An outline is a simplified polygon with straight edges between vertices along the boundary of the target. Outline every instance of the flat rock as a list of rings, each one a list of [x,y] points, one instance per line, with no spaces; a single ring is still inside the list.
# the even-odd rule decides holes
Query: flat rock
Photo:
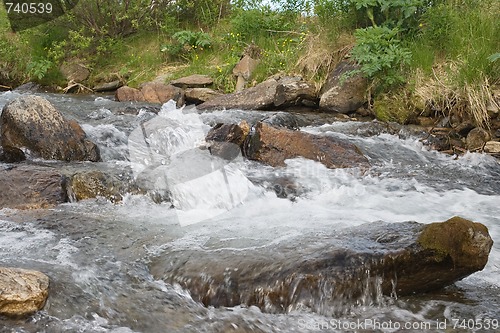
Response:
[[[194,74],[189,76],[180,78],[176,80],[171,81],[170,84],[177,87],[184,89],[189,88],[201,88],[209,86],[213,84],[213,79],[206,75]]]
[[[28,149],[33,155],[46,159],[52,159],[68,161],[100,161],[100,153],[97,145],[88,140],[85,133],[78,123],[67,119],[47,100],[41,97],[32,95],[23,95],[5,104],[1,116],[1,144],[4,149],[8,149],[12,147],[20,149]]]
[[[262,311],[274,313],[286,313],[306,306],[317,312],[333,308],[345,309],[344,305],[375,301],[382,295],[401,296],[441,289],[485,267],[493,243],[486,226],[454,216],[451,220],[426,225],[414,222],[394,223],[375,222],[343,230],[335,230],[328,234],[301,235],[296,241],[290,240],[238,251],[225,247],[212,251],[197,249],[175,251],[169,256],[160,256],[151,262],[150,269],[155,279],[160,279],[172,284],[178,284],[189,291],[194,300],[201,302],[207,306],[258,306]]]
[[[116,81],[102,83],[98,85],[97,85],[92,89],[96,92],[99,92],[114,91],[123,86],[123,83],[119,80],[114,80]]]
[[[274,99],[279,82],[274,79],[270,79],[255,86],[236,93],[221,95],[197,106],[198,110],[217,110],[228,109],[259,110],[265,110],[274,107]]]
[[[45,274],[37,271],[15,268],[0,267],[0,315],[15,317],[25,316],[40,310],[43,308],[48,297],[49,279]]]
[[[327,136],[323,136],[315,135],[299,131],[295,131],[283,128],[276,128],[260,121],[253,129],[253,134],[248,136],[243,149],[246,157],[273,166],[285,166],[285,160],[298,157],[302,157],[320,162],[329,168],[341,168],[358,167],[365,168],[369,166],[368,160],[366,158],[356,146],[346,141]]]

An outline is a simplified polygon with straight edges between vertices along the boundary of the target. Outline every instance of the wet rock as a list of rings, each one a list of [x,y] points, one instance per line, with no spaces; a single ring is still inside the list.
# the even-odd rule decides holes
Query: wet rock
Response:
[[[14,91],[20,93],[40,93],[44,92],[44,90],[42,86],[36,83],[30,82],[23,84],[15,88]]]
[[[116,81],[102,83],[98,85],[96,85],[93,89],[93,91],[97,92],[101,92],[114,91],[123,86],[123,83],[119,80],[114,80]]]
[[[140,90],[126,86],[125,86],[118,88],[115,94],[115,99],[120,102],[129,102],[133,101],[140,102],[144,102],[145,98],[143,94]]]
[[[0,160],[1,162],[10,163],[17,163],[26,160],[26,157],[23,151],[19,149],[14,147],[10,147],[4,148],[0,146]]]
[[[90,71],[88,67],[82,63],[82,61],[78,59],[71,59],[67,61],[62,65],[61,64],[60,70],[63,75],[67,81],[71,81],[75,82],[80,83],[88,79],[90,75]]]
[[[468,150],[470,151],[474,151],[482,149],[486,142],[490,140],[490,135],[487,131],[483,129],[478,127],[470,131],[467,136],[466,141],[466,145]]]
[[[158,103],[163,104],[170,100],[174,100],[179,108],[181,106],[185,104],[185,98],[183,90],[175,86],[171,85],[167,85],[162,83],[156,82],[149,82],[141,85],[141,91],[143,95],[146,102],[153,103]]]
[[[297,130],[306,124],[299,119],[299,118],[292,114],[287,112],[277,112],[264,119],[261,121],[271,126],[278,127],[282,127],[293,130]]]
[[[206,75],[194,74],[189,76],[180,78],[176,80],[171,81],[170,84],[176,87],[184,89],[189,88],[202,88],[207,87],[213,84],[213,79]]]
[[[244,141],[248,132],[245,133],[244,129],[238,125],[234,124],[225,124],[219,123],[208,132],[205,139],[209,146],[209,150],[212,155],[218,156],[228,160],[232,160],[242,153],[240,148]]]
[[[279,129],[260,122],[254,127],[252,134],[247,137],[244,148],[244,153],[247,158],[258,161],[273,166],[285,166],[284,160],[293,158],[302,157],[320,162],[329,168],[369,167],[369,162],[356,146],[348,142],[328,136],[320,136],[298,131],[294,131],[286,129]]]
[[[120,202],[127,193],[136,194],[143,194],[146,192],[140,190],[134,183],[132,175],[124,171],[117,173],[105,172],[95,170],[89,171],[78,172],[72,175],[68,183],[68,191],[74,200],[81,200],[100,197],[104,197],[112,202]]]
[[[43,308],[48,297],[49,279],[45,274],[37,271],[15,268],[0,267],[0,315],[15,317],[25,316],[40,310]]]
[[[199,104],[205,102],[222,95],[222,94],[212,89],[208,88],[188,88],[184,91],[185,95],[185,98],[187,103],[195,104]]]
[[[2,189],[0,192],[0,209],[5,207],[19,209],[33,209],[51,207],[67,201],[66,182],[66,177],[58,171],[52,168],[28,165],[20,165],[12,168],[0,169],[0,184],[2,184]]]
[[[157,114],[160,112],[161,108],[160,106],[146,105],[129,105],[124,107],[122,106],[116,107],[118,108],[113,108],[112,111],[114,114],[123,115],[138,115],[141,111],[144,112],[148,112],[152,113]]]
[[[484,149],[484,152],[492,154],[500,154],[500,142],[496,141],[488,141],[484,146],[483,151]]]
[[[255,86],[236,93],[221,95],[197,106],[198,110],[217,110],[228,109],[259,110],[263,110],[268,109],[274,106],[274,99],[278,83],[276,79],[270,79]]]
[[[317,105],[317,100],[318,100],[314,86],[303,80],[299,77],[285,77],[279,80],[279,84],[276,89],[274,104],[277,107],[286,107],[298,105],[302,105],[313,106]]]
[[[367,80],[360,74],[356,74],[345,79],[346,74],[354,70],[358,69],[358,67],[347,62],[341,62],[330,74],[324,86],[322,87],[319,105],[320,109],[327,111],[332,111],[342,113],[348,113],[356,111],[360,107],[367,102],[366,93],[368,86]]]
[[[447,221],[425,225],[414,222],[396,223],[372,223],[344,230],[336,230],[328,235],[323,234],[301,235],[296,244],[294,240],[238,251],[228,248],[221,248],[216,251],[191,250],[177,251],[170,256],[157,258],[149,265],[153,276],[172,284],[178,284],[187,289],[195,300],[209,306],[255,305],[265,312],[278,313],[288,312],[306,306],[319,313],[327,309],[345,309],[347,305],[359,304],[363,302],[376,302],[381,294],[398,296],[430,291],[445,287],[483,268],[486,264],[493,242],[485,226],[457,217]]]
[[[23,95],[6,104],[1,115],[1,130],[2,134],[1,145],[6,149],[11,147],[28,149],[33,155],[48,159],[54,159],[68,161],[100,161],[100,155],[98,147],[92,142],[87,139],[84,131],[75,121],[66,119],[50,102],[41,97],[30,95]]]

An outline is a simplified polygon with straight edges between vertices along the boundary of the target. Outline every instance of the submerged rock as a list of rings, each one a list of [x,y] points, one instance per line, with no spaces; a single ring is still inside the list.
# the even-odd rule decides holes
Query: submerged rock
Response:
[[[54,159],[68,161],[80,161],[84,160],[99,161],[100,155],[98,147],[92,142],[87,139],[84,131],[75,121],[66,119],[50,102],[41,97],[30,95],[25,95],[12,100],[4,106],[1,116],[1,144],[6,150],[12,147],[28,149],[34,155],[46,159]]]
[[[285,160],[298,157],[302,157],[320,162],[329,168],[369,167],[369,164],[366,158],[356,146],[348,142],[329,136],[323,136],[315,135],[299,131],[294,131],[282,128],[276,128],[268,125],[260,121],[254,128],[252,134],[248,136],[247,140],[243,149],[246,157],[273,166],[285,166]]]
[[[425,225],[414,222],[396,223],[372,223],[342,231],[334,231],[329,235],[322,234],[302,235],[296,241],[274,242],[267,246],[250,248],[240,251],[230,248],[221,248],[216,251],[192,250],[174,251],[171,256],[163,256],[153,260],[150,267],[154,277],[186,288],[194,299],[208,306],[256,305],[264,311],[273,313],[286,312],[305,306],[320,313],[325,309],[345,309],[345,306],[377,301],[382,295],[404,295],[435,290],[447,286],[485,267],[493,242],[485,225],[456,217],[447,221]]]
[[[0,169],[0,184],[2,184],[2,189],[0,192],[0,209],[5,207],[19,209],[34,209],[50,207],[67,201],[66,182],[67,178],[61,173],[53,168],[28,165],[20,165],[12,168]]]
[[[37,311],[41,310],[44,306],[48,296],[49,278],[43,273],[37,271],[15,268],[10,268],[0,267],[0,315],[15,317],[28,315]]]

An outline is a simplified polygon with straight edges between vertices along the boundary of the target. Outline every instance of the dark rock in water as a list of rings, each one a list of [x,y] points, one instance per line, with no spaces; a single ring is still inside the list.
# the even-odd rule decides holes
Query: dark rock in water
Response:
[[[29,149],[32,154],[47,159],[54,159],[68,161],[80,161],[84,160],[99,161],[100,155],[98,147],[86,138],[86,134],[75,121],[65,119],[61,113],[48,101],[40,96],[26,95],[17,98],[6,104],[1,115],[1,145],[6,149],[12,147]]]
[[[50,207],[67,201],[66,183],[67,179],[66,176],[52,168],[46,167],[26,165],[20,165],[12,168],[0,170],[0,184],[2,184],[2,189],[0,192],[0,209],[6,207],[20,209],[33,209]]]
[[[259,122],[253,129],[252,133],[248,136],[243,150],[246,157],[273,166],[285,166],[284,160],[293,158],[302,157],[320,162],[329,168],[369,167],[369,163],[365,156],[360,152],[359,148],[348,142],[328,136],[323,136],[315,135],[299,131],[294,131],[286,129],[280,129],[273,127],[261,122]]]
[[[231,160],[239,156],[241,152],[240,148],[244,141],[248,132],[238,125],[234,124],[225,124],[219,123],[209,131],[205,139],[209,146],[209,150],[212,155],[218,156],[228,160]]]
[[[271,126],[277,127],[281,127],[293,130],[298,130],[302,126],[304,126],[304,122],[301,122],[299,118],[292,114],[287,112],[278,112],[265,118],[261,121]]]
[[[49,278],[44,274],[37,271],[15,268],[0,267],[0,297],[0,315],[15,317],[25,316],[33,313],[43,308],[48,297],[49,291]]]
[[[426,225],[414,222],[398,223],[372,223],[342,231],[334,231],[329,235],[300,235],[300,247],[293,240],[240,251],[230,248],[221,248],[216,251],[198,250],[174,251],[171,256],[161,256],[153,260],[149,267],[154,277],[186,288],[194,299],[208,306],[218,306],[255,305],[267,312],[282,313],[306,306],[319,313],[334,308],[342,311],[345,307],[366,302],[377,301],[381,294],[398,296],[435,290],[449,285],[481,269],[486,265],[493,242],[485,226],[455,216],[448,221]]]
[[[26,157],[23,151],[17,148],[13,147],[8,147],[4,148],[0,146],[0,160],[1,162],[10,163],[17,163],[26,160]]]
[[[35,93],[44,92],[44,90],[42,86],[36,83],[30,82],[23,84],[22,85],[15,88],[14,91],[20,93]]]

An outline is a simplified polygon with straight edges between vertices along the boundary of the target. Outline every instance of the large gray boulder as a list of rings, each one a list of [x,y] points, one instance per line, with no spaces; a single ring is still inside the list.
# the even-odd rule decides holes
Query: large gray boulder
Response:
[[[1,144],[4,149],[14,148],[27,149],[34,155],[46,159],[52,159],[68,161],[100,161],[100,155],[98,147],[92,142],[88,140],[84,131],[75,121],[66,119],[49,101],[41,97],[32,95],[23,95],[11,101],[4,106],[1,116]]]
[[[242,251],[227,247],[211,251],[194,249],[174,252],[170,255],[157,257],[150,263],[150,270],[155,279],[162,279],[168,283],[177,284],[188,290],[193,299],[209,306],[257,306],[265,312],[280,313],[292,311],[305,306],[321,313],[325,309],[338,308],[345,310],[344,305],[376,301],[382,295],[401,296],[441,289],[485,267],[493,243],[486,226],[454,216],[451,220],[426,225],[414,222],[396,223],[371,223],[345,230],[332,230],[330,234],[300,235],[296,242],[289,240]]]
[[[367,81],[360,73],[350,76],[349,73],[360,68],[347,62],[340,62],[337,66],[329,75],[326,82],[322,88],[319,105],[320,109],[324,111],[337,112],[346,114],[355,111],[367,102],[366,95],[368,85]]]
[[[15,317],[25,316],[40,310],[44,307],[48,296],[49,278],[44,274],[37,271],[15,268],[0,267],[0,315]]]

